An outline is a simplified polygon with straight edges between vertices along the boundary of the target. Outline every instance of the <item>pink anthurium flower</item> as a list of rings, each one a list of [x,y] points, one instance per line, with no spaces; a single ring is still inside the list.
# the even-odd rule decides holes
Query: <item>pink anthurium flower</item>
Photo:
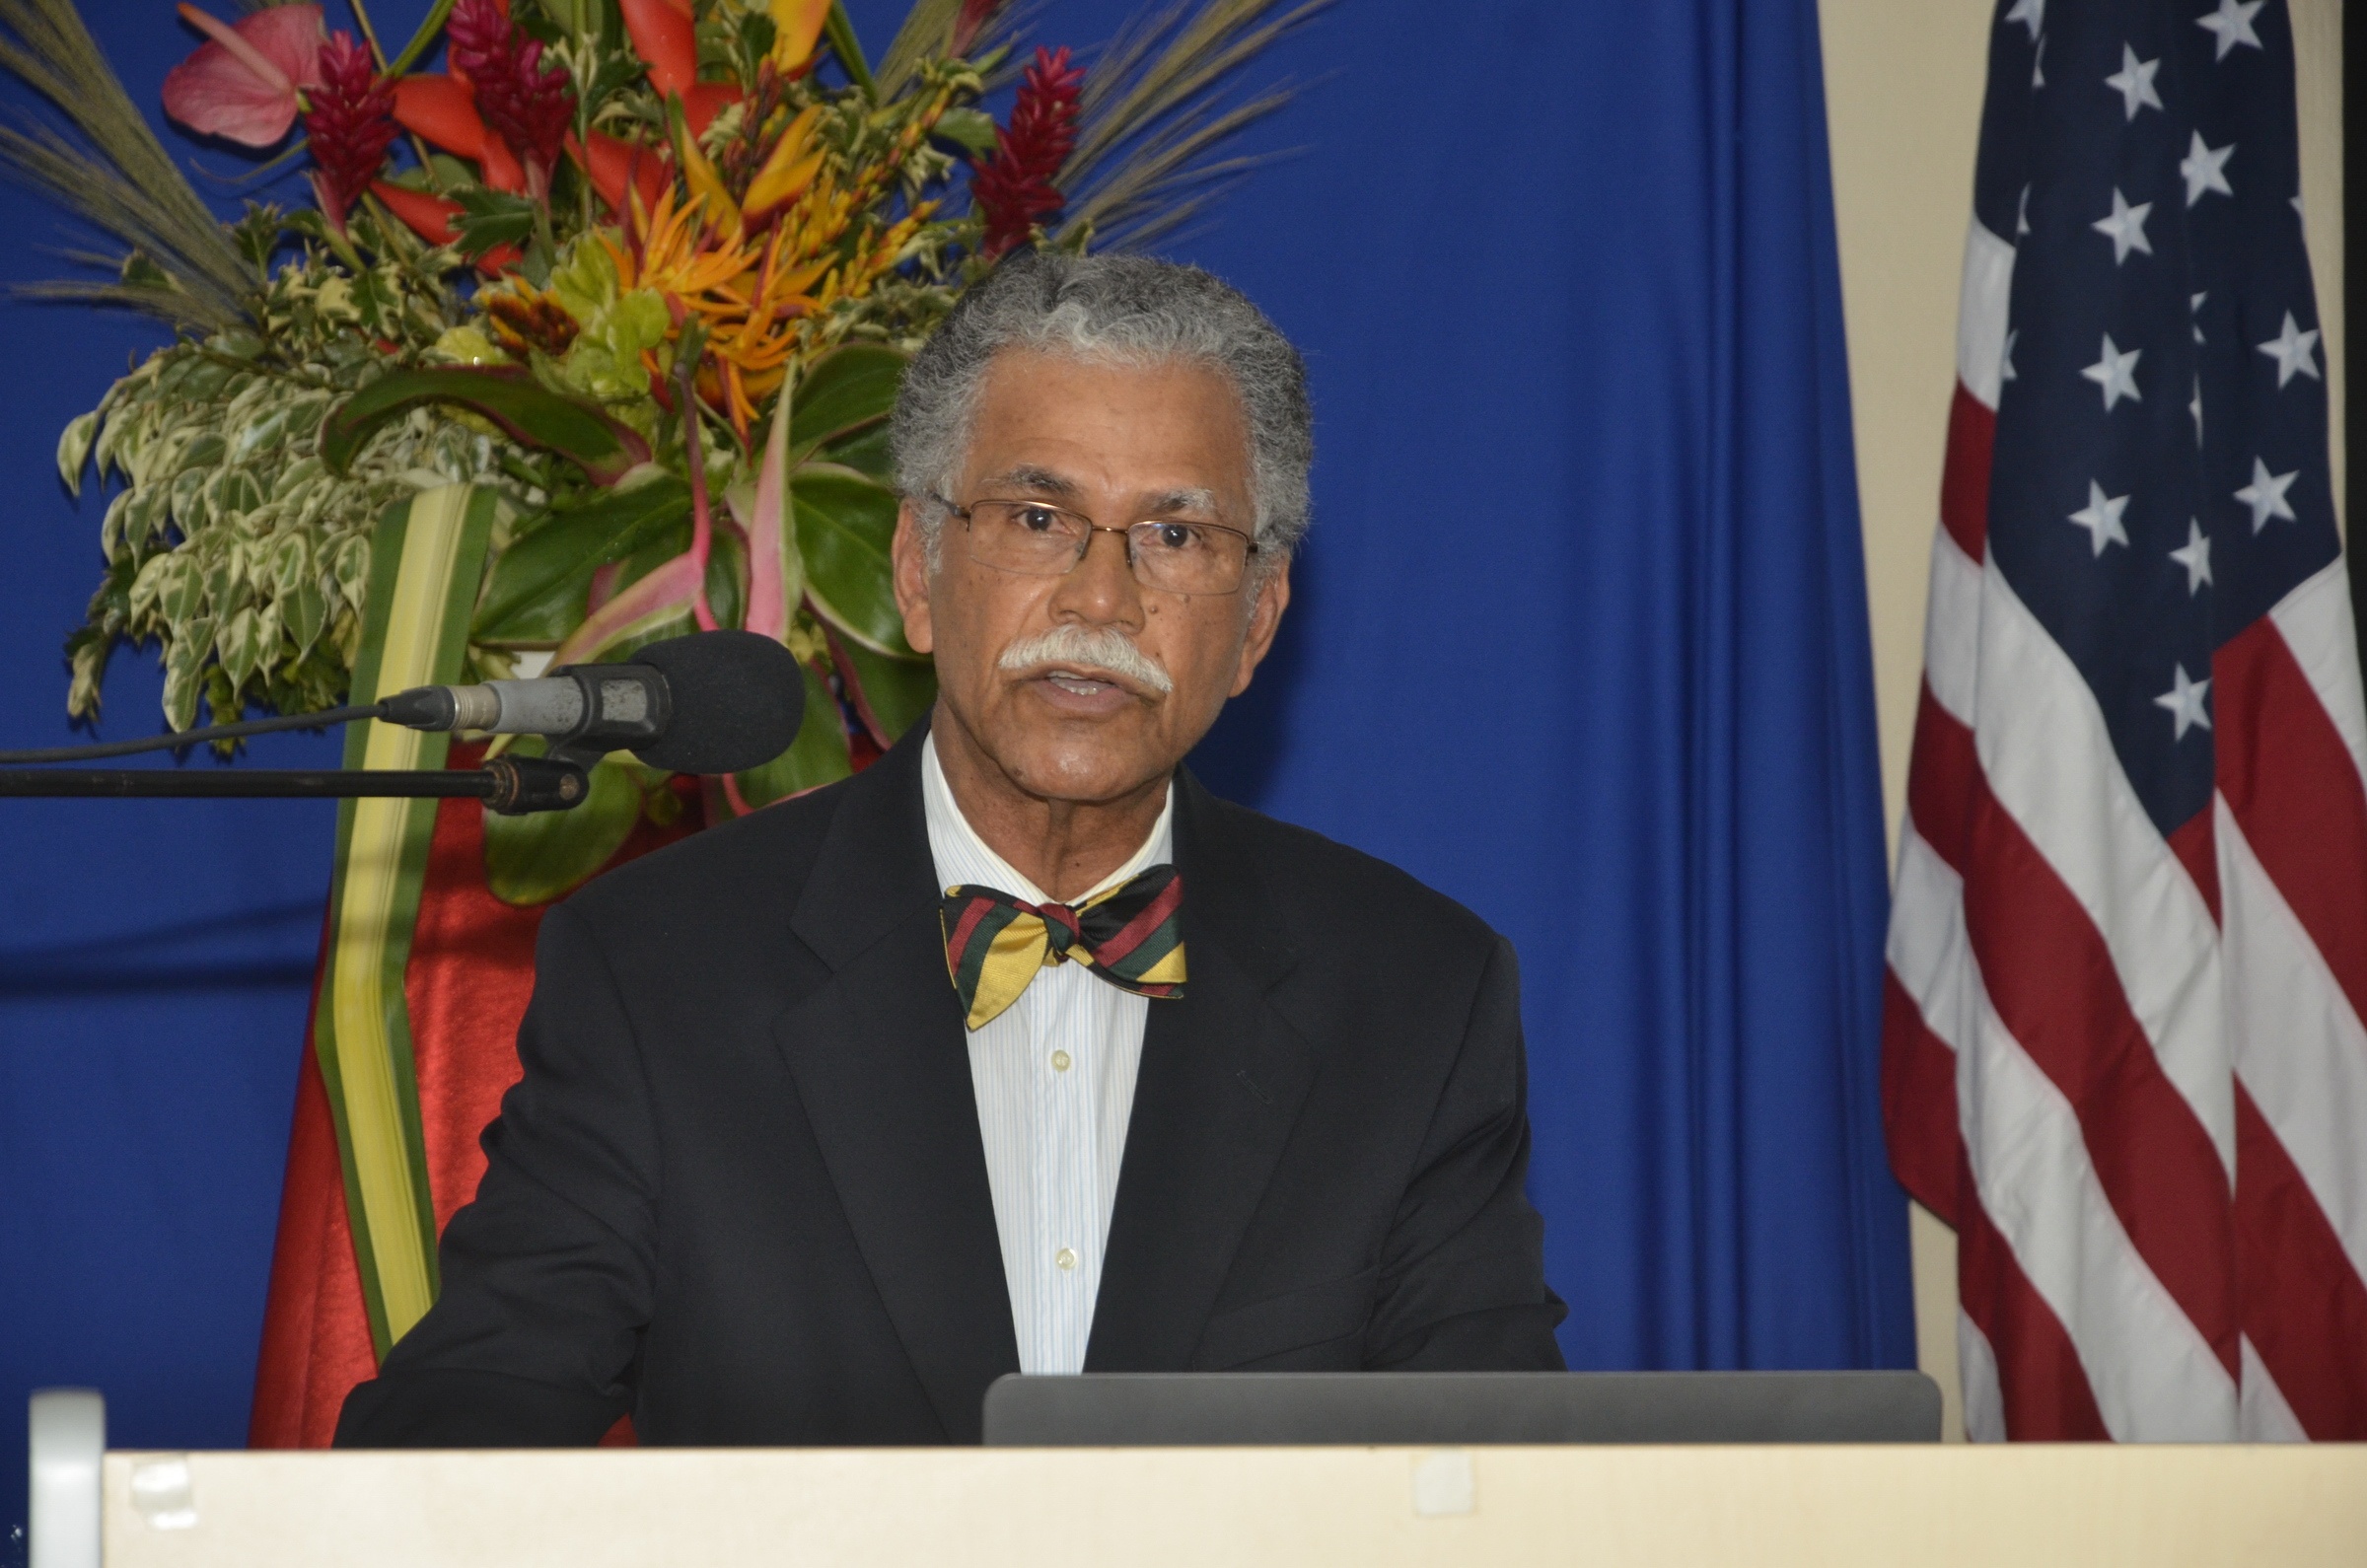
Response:
[[[257,148],[270,147],[287,134],[301,107],[300,91],[322,85],[320,53],[326,36],[319,4],[285,5],[258,10],[230,25],[184,2],[178,9],[182,19],[210,39],[167,74],[162,93],[164,109],[174,120],[193,131]]]

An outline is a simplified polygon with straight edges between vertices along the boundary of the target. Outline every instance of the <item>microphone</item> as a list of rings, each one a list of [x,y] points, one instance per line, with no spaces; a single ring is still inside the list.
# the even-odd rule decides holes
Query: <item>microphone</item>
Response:
[[[550,737],[552,753],[586,756],[626,748],[651,767],[697,774],[734,773],[760,766],[787,749],[801,727],[805,698],[804,677],[795,658],[782,644],[756,633],[729,629],[689,634],[637,649],[632,663],[566,666],[541,677],[409,689],[385,699],[383,717],[389,722],[429,731],[465,730]]]

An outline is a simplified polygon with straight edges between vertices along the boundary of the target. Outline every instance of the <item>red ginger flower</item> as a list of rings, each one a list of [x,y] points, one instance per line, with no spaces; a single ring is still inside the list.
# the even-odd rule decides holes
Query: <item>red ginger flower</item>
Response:
[[[394,96],[392,86],[378,77],[369,52],[341,31],[319,49],[320,84],[312,91],[305,120],[309,150],[317,169],[315,183],[323,210],[340,232],[348,209],[377,176],[397,132],[394,117]]]
[[[973,201],[984,222],[982,254],[992,259],[1028,240],[1036,225],[1059,212],[1066,199],[1052,182],[1075,146],[1083,68],[1069,66],[1069,50],[1039,48],[1022,81],[1008,125],[998,131],[995,151],[975,169],[971,183]]]
[[[528,36],[510,21],[498,0],[458,0],[447,24],[448,57],[452,71],[472,83],[475,107],[485,124],[513,150],[526,167],[531,190],[541,195],[558,159],[574,117],[575,101],[570,80],[561,66],[541,64],[542,44]]]

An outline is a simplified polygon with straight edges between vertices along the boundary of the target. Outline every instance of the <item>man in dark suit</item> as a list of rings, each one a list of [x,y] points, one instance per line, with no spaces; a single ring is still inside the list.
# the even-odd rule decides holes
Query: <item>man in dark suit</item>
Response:
[[[650,1444],[974,1443],[986,1386],[1009,1371],[1555,1369],[1562,1307],[1542,1280],[1542,1221],[1522,1196],[1529,1143],[1515,962],[1509,946],[1468,911],[1382,863],[1209,796],[1180,763],[1271,647],[1307,507],[1310,423],[1299,357],[1249,301],[1202,272],[1137,258],[1020,257],[974,288],[910,368],[894,422],[902,507],[894,563],[910,642],[936,659],[941,694],[930,721],[855,779],[727,824],[603,878],[546,917],[520,1050],[526,1073],[486,1135],[489,1171],[441,1243],[441,1299],[344,1406],[340,1444],[590,1444],[625,1413]]]

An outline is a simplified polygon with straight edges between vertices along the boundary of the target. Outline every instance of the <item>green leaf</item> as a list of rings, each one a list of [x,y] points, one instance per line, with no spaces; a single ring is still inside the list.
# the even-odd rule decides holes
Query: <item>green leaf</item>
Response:
[[[187,555],[179,551],[157,558],[175,563],[179,570],[165,569],[158,585],[158,604],[160,611],[170,623],[177,625],[191,621],[206,601],[204,576],[197,562]]]
[[[604,760],[589,770],[590,790],[584,802],[570,810],[510,817],[488,812],[484,818],[486,882],[494,894],[512,905],[531,906],[553,900],[593,876],[622,847],[642,814],[643,792],[632,771],[621,763]],[[544,748],[539,739],[529,739],[513,748],[515,754],[539,755]]]
[[[819,359],[794,388],[790,436],[792,464],[803,460],[814,448],[885,417],[892,411],[908,356],[896,349],[874,343],[848,343]]]
[[[982,157],[992,152],[996,142],[996,126],[991,116],[982,111],[968,107],[955,107],[943,112],[934,128],[934,133],[957,143],[975,156]]]
[[[822,616],[848,637],[882,654],[914,657],[904,638],[901,615],[894,597],[890,548],[897,518],[898,498],[894,491],[854,469],[809,463],[793,472],[790,487],[800,549],[806,568],[808,597]]]
[[[172,276],[142,251],[134,250],[125,256],[120,273],[120,282],[127,287],[139,289],[174,290],[177,286]]]
[[[855,469],[893,487],[895,479],[891,433],[888,421],[881,420],[825,443],[814,453],[812,461],[835,463]]]
[[[841,638],[836,646],[840,671],[855,710],[883,747],[892,745],[928,712],[935,699],[937,687],[933,662],[924,656],[916,659],[892,658]]]
[[[68,424],[60,437],[56,454],[56,463],[61,479],[72,494],[79,496],[83,470],[98,430],[99,414],[94,411],[79,416]]]
[[[825,34],[848,78],[863,94],[865,99],[876,102],[878,95],[877,86],[850,20],[841,0],[832,0],[825,25]]]
[[[642,437],[596,407],[546,391],[523,370],[508,368],[438,367],[400,371],[383,377],[336,407],[321,426],[321,455],[333,471],[343,475],[372,434],[415,405],[428,402],[458,403],[490,419],[521,444],[551,451],[578,464],[596,483],[612,484],[651,455]]]
[[[718,527],[712,535],[705,578],[705,587],[710,610],[720,626],[737,629],[744,625],[744,605],[743,588],[747,572],[747,551],[738,535],[731,530]]]
[[[400,76],[421,58],[432,45],[441,32],[453,6],[453,0],[437,0],[401,51],[388,66],[384,75],[389,78]]]
[[[359,273],[352,281],[352,297],[364,328],[382,336],[391,336],[401,328],[402,302],[396,287],[381,270],[374,269]]]
[[[325,626],[327,609],[326,598],[317,578],[299,584],[280,595],[276,602],[281,610],[283,623],[299,658],[310,652]]]
[[[756,11],[741,18],[736,41],[740,53],[743,80],[755,81],[757,65],[772,49],[778,31],[768,15]]]
[[[198,617],[179,627],[166,658],[166,675],[162,699],[169,727],[178,732],[190,728],[194,722],[198,699],[201,693],[204,661],[211,652],[213,625],[209,618]]]
[[[798,736],[789,748],[765,765],[737,775],[742,797],[752,806],[759,806],[847,777],[853,772],[838,705],[827,687],[810,668],[801,667],[807,691],[804,717]]]
[[[241,255],[265,279],[269,276],[271,258],[284,229],[282,215],[275,206],[248,201],[243,217],[231,228],[232,238]]]
[[[261,485],[251,471],[243,468],[224,468],[217,471],[208,489],[209,503],[216,517],[225,519],[243,515],[262,506],[265,496]]]
[[[522,245],[534,234],[536,210],[531,200],[471,183],[453,190],[452,197],[463,209],[451,219],[457,248],[463,255],[472,259],[502,244]]]
[[[256,667],[261,655],[260,629],[255,609],[246,606],[229,618],[217,635],[217,648],[220,664],[234,691],[243,687]]]
[[[554,515],[512,544],[494,562],[472,625],[471,639],[483,643],[518,644],[559,640],[582,619],[591,579],[601,566],[623,560],[685,522],[691,513],[691,498],[685,482],[668,473],[630,488],[603,493],[586,506]]]

